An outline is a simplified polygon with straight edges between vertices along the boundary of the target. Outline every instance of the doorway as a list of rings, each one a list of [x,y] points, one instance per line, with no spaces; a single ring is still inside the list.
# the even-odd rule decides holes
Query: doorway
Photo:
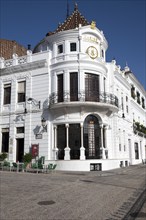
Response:
[[[102,157],[102,153],[100,149],[101,145],[101,131],[99,122],[98,118],[97,118],[93,115],[88,115],[85,120],[84,123],[84,145],[85,149],[86,159],[101,159]]]
[[[16,161],[23,162],[24,150],[24,138],[19,138],[21,139],[16,139]]]

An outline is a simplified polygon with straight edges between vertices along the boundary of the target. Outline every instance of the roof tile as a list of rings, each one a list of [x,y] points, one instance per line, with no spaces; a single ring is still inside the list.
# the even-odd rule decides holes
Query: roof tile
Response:
[[[53,32],[49,32],[45,35],[47,36],[63,31],[77,28],[77,26],[78,28],[80,23],[83,27],[84,26],[91,24],[86,20],[84,16],[82,16],[80,12],[79,13],[78,9],[76,4],[73,12],[63,23],[59,25],[57,29]]]
[[[12,59],[12,56],[15,52],[18,56],[22,56],[26,55],[27,51],[27,49],[22,46],[15,41],[8,40],[4,39],[0,39],[0,57],[2,57],[7,60],[8,59]]]

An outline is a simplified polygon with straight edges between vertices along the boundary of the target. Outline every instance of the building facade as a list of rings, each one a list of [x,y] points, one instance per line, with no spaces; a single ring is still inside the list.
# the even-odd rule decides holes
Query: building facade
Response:
[[[1,71],[0,80],[0,152],[7,152],[9,161],[17,161],[22,162],[24,154],[33,150],[38,157],[45,156],[45,164],[56,163],[58,170],[86,171],[95,170],[107,170],[130,165],[142,163],[146,157],[146,92],[127,65],[123,71],[114,59],[110,62],[106,62],[106,53],[108,46],[107,41],[102,31],[97,28],[95,22],[89,23],[81,14],[75,4],[74,12],[53,32],[49,32],[43,40],[37,44],[32,52],[29,47],[27,55],[19,57],[15,52],[11,60],[5,60],[2,56],[0,60],[0,67]]]

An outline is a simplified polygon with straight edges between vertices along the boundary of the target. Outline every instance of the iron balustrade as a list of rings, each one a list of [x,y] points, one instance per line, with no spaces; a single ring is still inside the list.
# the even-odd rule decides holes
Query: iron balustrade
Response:
[[[93,91],[89,91],[90,90],[86,91],[82,91],[78,92],[78,97],[76,92],[75,94],[72,93],[71,95],[69,91],[64,91],[63,96],[60,98],[58,93],[55,92],[50,95],[49,99],[49,103],[50,107],[54,105],[59,103],[74,102],[96,102],[110,104],[115,106],[118,107],[118,98],[113,94],[108,93],[104,92],[100,92],[98,93]]]

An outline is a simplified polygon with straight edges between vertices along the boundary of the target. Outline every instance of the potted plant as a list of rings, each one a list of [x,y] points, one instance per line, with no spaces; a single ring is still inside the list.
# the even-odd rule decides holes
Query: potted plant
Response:
[[[25,167],[29,168],[30,166],[30,165],[32,158],[32,154],[30,153],[25,153],[25,155],[23,157],[23,162],[24,160]]]
[[[0,154],[0,161],[4,161],[7,157],[7,153],[3,152]]]

